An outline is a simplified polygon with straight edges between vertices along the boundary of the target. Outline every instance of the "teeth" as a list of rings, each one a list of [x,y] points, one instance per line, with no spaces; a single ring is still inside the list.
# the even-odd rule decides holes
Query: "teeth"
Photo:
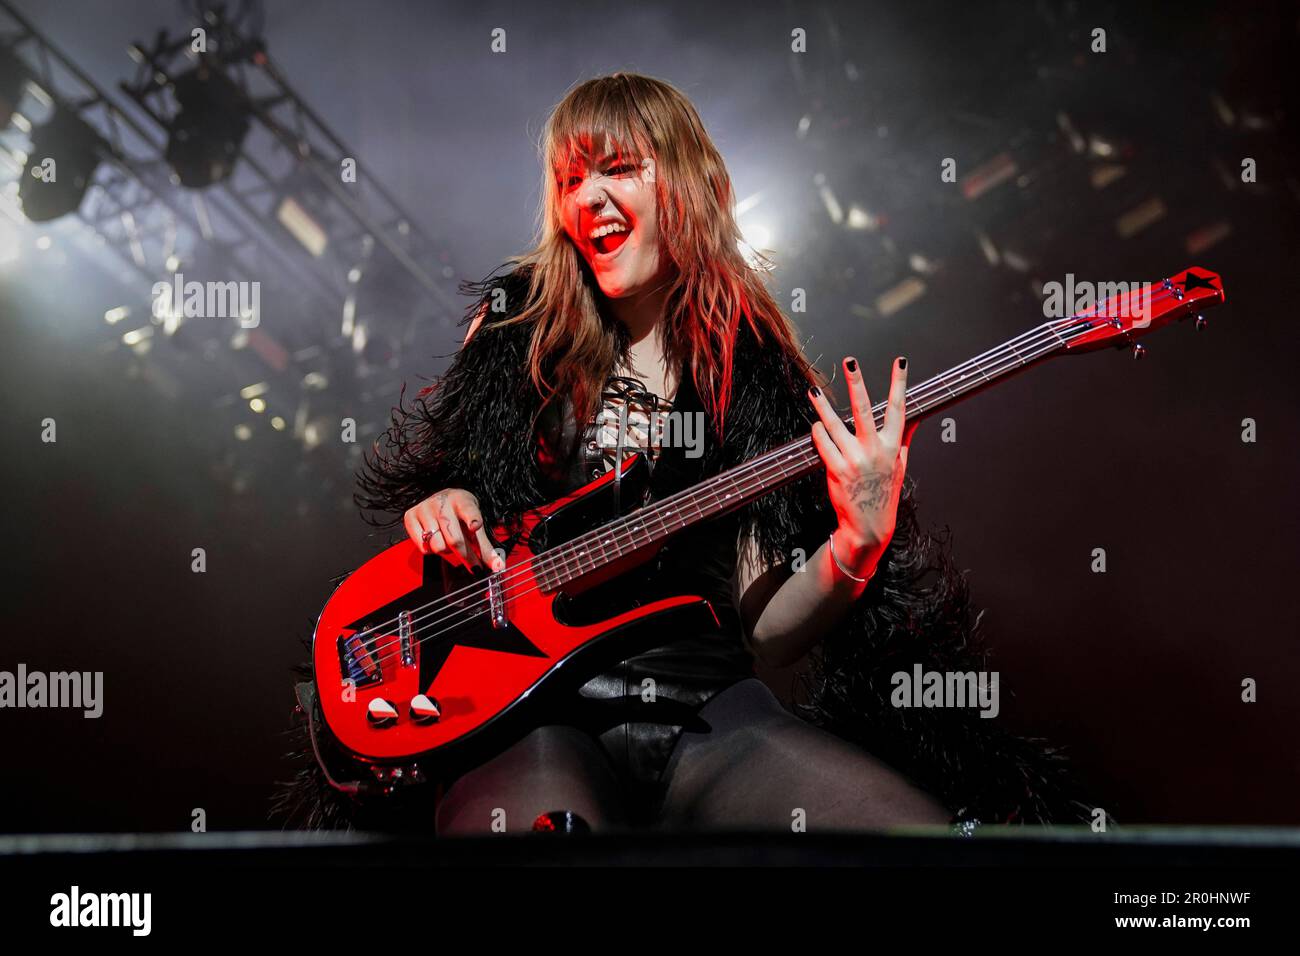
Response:
[[[613,223],[604,225],[593,230],[590,234],[590,238],[594,240],[608,234],[616,232],[627,232],[627,227],[620,223]]]

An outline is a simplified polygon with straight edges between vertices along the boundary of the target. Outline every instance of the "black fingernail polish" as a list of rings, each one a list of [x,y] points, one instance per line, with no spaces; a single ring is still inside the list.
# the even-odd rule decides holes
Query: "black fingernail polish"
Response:
[[[812,386],[809,391],[813,397],[819,397],[821,394],[821,389],[817,386]]]
[[[845,363],[848,371],[852,372],[856,371],[857,367],[856,359],[852,358],[848,358]]]
[[[901,369],[906,369],[907,365],[907,361],[906,357],[900,357],[898,361],[898,367]]]

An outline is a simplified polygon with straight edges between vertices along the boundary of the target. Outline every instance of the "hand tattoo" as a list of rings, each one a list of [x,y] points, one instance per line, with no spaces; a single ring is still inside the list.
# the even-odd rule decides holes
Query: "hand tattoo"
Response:
[[[849,497],[862,513],[869,515],[882,509],[889,501],[892,490],[892,475],[884,475],[876,473],[853,482],[849,490]]]

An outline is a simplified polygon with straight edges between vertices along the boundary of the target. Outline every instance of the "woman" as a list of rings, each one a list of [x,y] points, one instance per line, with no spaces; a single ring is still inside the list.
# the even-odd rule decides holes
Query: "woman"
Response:
[[[824,469],[727,516],[701,524],[670,542],[644,586],[707,596],[719,618],[716,630],[657,636],[659,645],[592,677],[539,715],[537,729],[490,760],[445,782],[436,814],[439,834],[531,829],[540,815],[567,810],[593,829],[640,825],[671,829],[733,827],[826,830],[1011,817],[1042,819],[1064,806],[1055,754],[961,715],[905,715],[888,706],[889,674],[920,661],[929,667],[979,669],[964,584],[934,540],[918,531],[904,478],[913,426],[904,426],[905,358],[896,359],[884,427],[875,429],[859,361],[843,360],[855,428],[843,424],[758,273],[741,257],[730,178],[693,105],[669,83],[621,72],[577,85],[552,112],[542,137],[544,185],[538,242],[509,275],[469,286],[479,296],[463,346],[445,375],[408,410],[402,406],[362,477],[360,504],[388,514],[425,552],[474,569],[502,566],[486,530],[588,482],[633,448],[652,461],[651,495],[661,498],[810,430]],[[785,666],[816,650],[807,719],[787,712],[753,672],[753,659]],[[688,454],[679,441],[660,447],[661,412],[704,422],[702,454]],[[596,609],[616,606],[627,580],[595,590],[586,600]],[[928,590],[916,582],[927,568],[940,576]]]

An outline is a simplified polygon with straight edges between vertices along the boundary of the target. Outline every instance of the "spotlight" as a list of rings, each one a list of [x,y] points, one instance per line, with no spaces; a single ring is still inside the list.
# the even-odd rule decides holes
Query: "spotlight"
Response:
[[[181,109],[172,120],[165,157],[181,184],[189,188],[203,188],[225,180],[232,173],[250,125],[247,103],[243,92],[225,75],[203,65],[177,79],[174,84],[174,92]]]
[[[31,222],[47,222],[74,211],[78,208],[99,163],[100,136],[73,112],[60,108],[46,124],[35,129],[32,134],[32,148],[28,156],[19,190],[19,196],[24,213]]]
[[[276,219],[316,258],[323,256],[328,246],[328,234],[322,225],[292,196],[285,196],[277,206]]]

